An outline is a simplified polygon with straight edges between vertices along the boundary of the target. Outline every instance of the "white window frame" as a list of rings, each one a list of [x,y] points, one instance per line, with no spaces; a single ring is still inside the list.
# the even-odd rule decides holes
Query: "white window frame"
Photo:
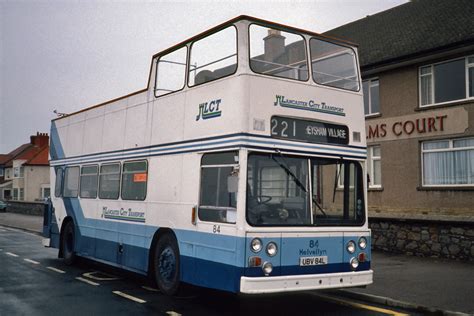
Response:
[[[370,181],[368,187],[377,189],[382,188],[382,171],[380,167],[380,175],[381,183],[379,184],[374,184],[375,178],[374,165],[374,161],[381,161],[381,146],[379,145],[374,145],[372,146],[368,146],[367,151],[368,149],[368,155],[367,159],[368,163],[368,169]],[[380,156],[374,156],[374,148],[375,148],[378,147],[380,152]]]
[[[370,78],[362,81],[362,91],[363,89],[364,82],[368,82],[369,94],[368,92],[369,112],[368,114],[363,113],[365,114],[365,117],[369,117],[373,116],[378,115],[381,113],[380,110],[380,84],[378,76],[373,78]],[[377,112],[372,112],[372,107],[371,92],[371,88],[377,86],[379,87],[379,111]],[[376,85],[372,83],[375,81],[377,81]],[[364,110],[365,112],[365,107]]]
[[[423,153],[444,152],[449,152],[469,150],[474,150],[474,146],[468,147],[453,147],[454,140],[455,141],[472,138],[473,137],[465,137],[463,138],[441,139],[424,141],[420,143],[421,148],[420,152],[421,156],[421,177],[422,187],[430,188],[449,187],[474,187],[474,183],[470,184],[430,184],[432,185],[425,184],[424,173],[424,159]],[[433,142],[434,141],[449,141],[449,148],[433,149],[429,149],[427,150],[423,149],[423,143]]]
[[[13,178],[23,178],[24,176],[24,167],[22,166],[18,166],[20,167],[14,167],[13,170]]]
[[[419,98],[418,103],[420,108],[424,108],[433,106],[449,104],[457,102],[469,100],[473,100],[474,96],[469,97],[469,69],[474,67],[474,62],[469,63],[469,58],[474,58],[474,55],[470,55],[463,57],[459,58],[455,58],[431,64],[420,66],[418,70],[418,90]],[[461,59],[465,59],[465,91],[466,93],[465,98],[461,99],[452,100],[444,102],[436,103],[435,100],[435,81],[434,66],[445,63]],[[431,76],[430,84],[431,82],[431,97],[432,103],[428,104],[422,105],[422,90],[421,92],[422,86],[421,81],[422,77],[426,76],[429,75]],[[430,74],[423,74],[422,76],[421,69],[426,68],[430,66]]]
[[[4,168],[2,167],[0,167],[0,177],[3,176],[4,176]]]

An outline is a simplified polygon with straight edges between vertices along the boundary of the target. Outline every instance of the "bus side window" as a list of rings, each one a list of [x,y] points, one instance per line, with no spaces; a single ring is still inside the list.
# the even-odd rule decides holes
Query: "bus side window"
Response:
[[[144,200],[146,196],[147,186],[147,161],[135,161],[133,162],[124,162],[123,166],[122,179],[122,186],[121,195],[123,200]]]
[[[235,223],[236,219],[236,204],[237,196],[235,180],[238,175],[238,152],[227,152],[223,153],[213,153],[203,155],[201,162],[200,198],[198,215],[200,220],[205,221],[218,222]]]
[[[221,78],[233,74],[237,69],[237,32],[235,26],[230,26],[195,42],[191,45],[190,60],[190,65],[188,69],[189,74],[188,79],[189,86],[193,86]]]
[[[56,168],[56,172],[55,187],[55,197],[61,197],[62,193],[63,177],[63,169],[59,167],[60,168]]]
[[[155,97],[157,97],[171,93],[180,90],[184,87],[186,70],[187,51],[187,47],[183,47],[172,52],[162,56],[157,61],[156,69],[155,92]]]
[[[67,167],[65,170],[64,180],[63,197],[71,197],[73,198],[78,196],[79,188],[79,167]]]
[[[99,187],[99,199],[118,199],[119,195],[120,187],[120,163],[110,164],[100,166]]]
[[[96,198],[98,189],[98,166],[96,165],[94,166],[84,166],[81,168],[80,185],[80,198]]]

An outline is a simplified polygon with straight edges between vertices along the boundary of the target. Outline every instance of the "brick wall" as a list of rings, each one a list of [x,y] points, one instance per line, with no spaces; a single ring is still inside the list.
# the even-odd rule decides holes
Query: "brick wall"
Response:
[[[45,207],[45,203],[41,202],[33,202],[13,201],[8,201],[7,204],[8,202],[7,212],[23,214],[32,215],[43,216],[43,212]]]

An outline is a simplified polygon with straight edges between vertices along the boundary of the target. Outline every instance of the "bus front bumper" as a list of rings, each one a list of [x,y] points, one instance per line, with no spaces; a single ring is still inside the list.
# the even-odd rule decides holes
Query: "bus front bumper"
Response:
[[[241,277],[240,288],[240,292],[250,294],[271,293],[297,291],[323,289],[326,289],[348,287],[354,287],[367,285],[373,283],[373,273],[372,269],[367,271],[352,272],[305,275],[280,276],[268,277]]]

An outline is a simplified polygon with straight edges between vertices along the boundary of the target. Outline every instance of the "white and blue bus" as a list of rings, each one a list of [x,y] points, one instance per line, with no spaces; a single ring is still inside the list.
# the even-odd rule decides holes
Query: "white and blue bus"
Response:
[[[356,47],[348,42],[246,16],[240,16],[153,56],[147,87],[141,91],[52,120],[50,153],[52,196],[52,206],[44,219],[44,246],[56,247],[67,265],[80,256],[150,276],[164,294],[174,295],[182,282],[200,286],[240,293],[262,293],[363,286],[372,283],[370,232],[367,219],[366,178],[366,150],[363,100]]]

